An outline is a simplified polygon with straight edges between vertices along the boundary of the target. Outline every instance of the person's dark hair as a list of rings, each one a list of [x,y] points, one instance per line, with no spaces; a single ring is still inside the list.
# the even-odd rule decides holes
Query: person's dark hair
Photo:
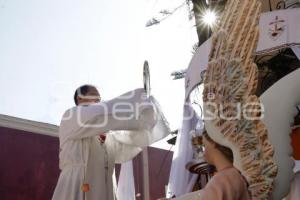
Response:
[[[204,137],[210,142],[215,144],[217,149],[231,162],[233,163],[233,153],[231,149],[222,145],[219,144],[212,140],[208,134],[206,130],[204,130],[203,133],[203,137]]]
[[[78,88],[76,90],[74,94],[74,101],[76,105],[78,105],[78,101],[77,98],[79,94],[84,95],[85,95],[89,92],[89,88],[95,88],[96,90],[96,87],[92,85],[83,85]]]

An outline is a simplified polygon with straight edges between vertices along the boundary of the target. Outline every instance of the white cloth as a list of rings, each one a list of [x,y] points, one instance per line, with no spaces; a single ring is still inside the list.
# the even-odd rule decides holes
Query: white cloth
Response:
[[[187,163],[193,159],[193,150],[191,140],[192,135],[190,133],[191,130],[195,129],[198,122],[198,119],[195,112],[189,104],[190,103],[185,103],[184,110],[183,121],[181,130],[178,134],[172,161],[171,170],[169,180],[167,193],[167,197],[172,197],[173,195],[180,196],[187,193],[191,191],[195,183],[198,176],[195,174],[191,174],[185,167]]]
[[[141,147],[144,147],[168,135],[169,129],[167,124],[161,112],[157,103],[153,97],[145,98],[144,89],[136,89],[110,101],[88,106],[77,106],[66,111],[61,122],[59,131],[60,151],[59,155],[61,172],[52,200],[96,200],[101,199],[106,200],[110,200],[114,199],[112,176],[115,163],[125,162],[131,159],[141,151]],[[81,189],[82,183],[88,183],[90,188],[85,197]],[[98,137],[100,133],[106,133],[106,139],[104,144],[100,144]],[[127,118],[121,121],[120,117]],[[129,105],[135,105],[129,109]],[[120,110],[115,110],[117,106]],[[121,130],[119,131],[110,131],[112,130]]]
[[[300,8],[294,8],[292,9],[279,10],[270,12],[262,13],[260,19],[259,25],[260,35],[256,51],[258,55],[264,54],[280,49],[293,46],[300,45],[300,25],[299,21],[300,17]]]
[[[295,164],[294,169],[293,168],[294,173],[300,172],[300,160],[295,160]]]
[[[298,60],[300,60],[300,45],[296,46],[292,46],[291,48],[296,56],[297,56]]]
[[[122,163],[119,177],[117,193],[117,199],[120,200],[135,200],[135,193],[133,169],[132,161],[129,161],[125,163]]]

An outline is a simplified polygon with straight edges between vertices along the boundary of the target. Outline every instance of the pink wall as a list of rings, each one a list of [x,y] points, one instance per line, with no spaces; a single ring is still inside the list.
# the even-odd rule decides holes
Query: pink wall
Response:
[[[30,133],[22,131],[0,127],[0,184],[0,200],[44,200],[51,199],[57,180],[59,174],[58,163],[58,139],[53,137]]]
[[[168,151],[161,149],[150,147],[148,147],[149,170],[150,200],[155,200],[161,198],[165,196],[165,187],[168,183],[169,176],[171,167],[173,152]],[[144,195],[143,190],[143,177],[142,152],[133,159],[133,165],[135,185],[135,190],[136,194],[141,192],[141,197],[135,199],[138,200],[143,200]],[[120,165],[116,165],[116,170],[117,180],[119,175]]]
[[[0,127],[0,200],[50,200],[52,196],[59,175],[58,162],[58,155],[59,143],[58,138],[12,129]],[[164,150],[148,147],[149,156],[150,199],[153,200],[165,196],[165,186],[168,182],[169,175],[172,157],[172,153]],[[133,164],[134,170],[136,193],[140,192],[142,194],[141,198],[137,198],[137,200],[143,200],[143,176],[142,157],[140,153],[134,160]],[[117,171],[119,170],[119,166],[117,166]]]
[[[155,148],[149,148],[149,164],[150,184],[150,198],[151,200],[155,200],[158,198],[160,198],[165,196],[165,186],[166,184],[167,186],[169,177],[172,159],[173,153],[168,151]]]

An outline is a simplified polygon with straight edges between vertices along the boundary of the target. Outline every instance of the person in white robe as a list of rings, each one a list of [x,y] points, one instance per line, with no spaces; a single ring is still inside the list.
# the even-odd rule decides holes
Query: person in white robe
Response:
[[[106,102],[100,102],[100,96],[96,88],[88,84],[77,89],[74,98],[76,106],[66,111],[62,118],[59,130],[60,151],[59,156],[59,165],[61,172],[53,195],[52,200],[111,200],[115,199],[115,195],[113,191],[113,181],[112,177],[115,163],[121,163],[132,159],[145,147],[167,136],[170,132],[168,125],[156,101],[152,96],[148,97],[145,94],[144,89],[137,89]],[[99,134],[102,134],[101,141],[99,141]]]

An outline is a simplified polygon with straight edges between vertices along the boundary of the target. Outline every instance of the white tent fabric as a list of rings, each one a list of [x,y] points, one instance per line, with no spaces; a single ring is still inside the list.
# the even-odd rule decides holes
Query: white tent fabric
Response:
[[[206,41],[198,48],[190,62],[186,73],[185,82],[185,97],[187,100],[189,96],[193,89],[200,83],[202,79],[201,75],[205,75],[203,73],[206,69],[208,64],[208,60],[211,47],[211,38],[210,38]]]
[[[291,124],[292,124],[294,120],[294,116],[297,114],[296,105],[298,105],[300,100],[299,86],[300,82],[300,68],[288,74],[282,78],[274,84],[260,96],[260,100],[264,107],[264,116],[263,121],[268,131],[269,140],[273,146],[275,151],[274,156],[275,161],[278,167],[278,173],[275,180],[274,186],[274,190],[272,195],[274,199],[280,199],[285,196],[286,196],[290,189],[290,183],[294,176],[293,170],[294,162],[291,157],[292,151],[292,147],[290,143]]]
[[[122,164],[118,183],[117,192],[117,199],[120,200],[135,200],[135,190],[134,183],[133,166],[132,161],[128,161],[128,162]]]
[[[177,197],[192,191],[191,190],[194,185],[197,178],[197,175],[190,173],[185,167],[186,164],[193,159],[193,150],[191,140],[192,135],[190,133],[195,129],[197,124],[199,120],[196,115],[190,104],[187,102],[184,106],[183,122],[181,130],[178,134],[174,152],[173,157],[170,175],[167,193],[167,197],[171,197],[174,195]]]

